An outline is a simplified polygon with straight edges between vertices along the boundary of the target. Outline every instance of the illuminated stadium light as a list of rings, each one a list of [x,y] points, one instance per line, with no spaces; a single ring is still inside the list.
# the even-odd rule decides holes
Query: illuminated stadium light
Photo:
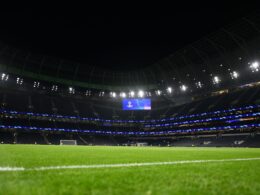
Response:
[[[221,80],[220,79],[218,76],[214,76],[213,79],[213,84],[219,84]]]
[[[71,94],[75,94],[75,89],[73,87],[69,87],[69,93]]]
[[[9,77],[9,75],[5,73],[2,73],[1,78],[2,81],[8,81]]]
[[[144,91],[140,90],[138,92],[138,97],[142,97],[140,98],[144,97]]]
[[[125,98],[126,97],[126,93],[125,92],[121,92],[120,95],[120,97]]]
[[[58,86],[56,85],[52,85],[51,91],[57,91],[58,90]]]
[[[134,97],[135,96],[135,92],[134,91],[130,91],[129,94],[130,97]]]
[[[250,65],[250,68],[252,72],[258,72],[259,70],[259,63],[256,61],[254,62]]]
[[[170,87],[168,87],[167,90],[168,93],[172,93],[172,88]]]
[[[114,98],[118,97],[116,96],[118,95],[114,92],[110,92],[110,96]]]
[[[239,76],[238,72],[234,71],[230,73],[232,79],[237,79]]]
[[[86,96],[90,96],[91,95],[91,91],[90,90],[86,90],[85,94]]]
[[[156,95],[160,96],[162,92],[160,90],[156,90],[158,91],[155,91]]]
[[[114,97],[115,99],[117,95],[114,91],[112,94],[113,99]]]
[[[102,91],[100,93],[99,91],[99,96],[102,97],[103,97],[105,93],[106,92]]]
[[[23,79],[18,77],[17,76],[16,83],[16,84],[21,85],[23,84]]]
[[[187,90],[187,86],[185,85],[181,85],[180,88],[182,91],[186,91]]]
[[[199,81],[195,83],[196,87],[198,88],[202,88],[202,83]]]
[[[40,82],[36,81],[34,81],[33,87],[35,88],[39,88],[40,86]]]
[[[147,97],[151,97],[151,92],[147,92],[145,93]]]

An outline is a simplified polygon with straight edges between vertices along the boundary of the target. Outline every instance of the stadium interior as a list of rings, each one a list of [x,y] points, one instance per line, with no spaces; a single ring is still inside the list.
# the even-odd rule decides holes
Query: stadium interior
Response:
[[[0,142],[16,144],[60,144],[60,140],[76,140],[78,145],[137,145],[141,143],[145,145],[156,146],[221,146],[244,147],[260,147],[259,127],[260,104],[259,55],[259,22],[256,15],[250,15],[249,17],[229,26],[225,29],[209,35],[173,54],[156,62],[150,67],[135,71],[115,72],[80,64],[76,66],[71,66],[74,62],[43,56],[34,55],[11,47],[5,44],[1,43],[1,97],[1,121]],[[147,98],[151,100],[152,108],[147,110],[122,110],[122,99]],[[174,69],[174,65],[181,68]]]
[[[228,194],[237,195],[246,194],[259,195],[260,189],[260,12],[246,6],[246,2],[233,4],[231,9],[217,8],[211,3],[215,10],[207,10],[204,4],[199,10],[193,7],[184,11],[171,11],[171,17],[154,11],[153,16],[140,17],[132,10],[128,16],[119,16],[101,15],[91,16],[79,11],[75,14],[64,15],[56,11],[54,16],[45,9],[44,14],[24,12],[0,12],[0,194],[43,195],[47,194],[136,195]]]

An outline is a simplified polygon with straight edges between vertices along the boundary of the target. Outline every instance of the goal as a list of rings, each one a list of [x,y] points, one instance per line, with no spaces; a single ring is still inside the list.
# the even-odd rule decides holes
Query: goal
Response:
[[[148,146],[148,143],[144,142],[138,142],[134,145],[136,146],[140,146],[138,147],[144,146]]]
[[[77,145],[77,140],[60,140],[60,145]]]

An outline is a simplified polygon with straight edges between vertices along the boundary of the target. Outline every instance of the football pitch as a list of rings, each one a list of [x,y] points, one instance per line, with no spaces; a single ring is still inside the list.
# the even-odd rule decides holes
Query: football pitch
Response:
[[[248,148],[194,148],[154,147],[123,147],[89,146],[61,146],[27,145],[0,145],[0,194],[100,194],[104,195],[117,194],[123,195],[130,194],[143,194],[148,195],[159,194],[260,194],[260,149]]]

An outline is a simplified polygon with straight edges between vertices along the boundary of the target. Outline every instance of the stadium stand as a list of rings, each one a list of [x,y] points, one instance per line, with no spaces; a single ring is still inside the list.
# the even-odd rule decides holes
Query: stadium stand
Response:
[[[0,143],[7,143],[50,144],[59,144],[61,140],[77,140],[78,145],[130,145],[136,142],[145,142],[149,145],[172,146],[208,146],[258,147],[259,134],[258,136],[260,110],[259,99],[259,86],[238,89],[228,93],[207,97],[177,106],[173,104],[169,105],[169,101],[163,100],[153,99],[153,103],[156,108],[151,111],[122,111],[120,107],[121,102],[109,99],[105,100],[101,100],[88,98],[88,102],[84,99],[73,97],[65,97],[61,98],[57,95],[41,94],[37,91],[32,92],[7,89],[3,89],[1,95],[1,122]],[[153,141],[155,137],[157,141]]]

